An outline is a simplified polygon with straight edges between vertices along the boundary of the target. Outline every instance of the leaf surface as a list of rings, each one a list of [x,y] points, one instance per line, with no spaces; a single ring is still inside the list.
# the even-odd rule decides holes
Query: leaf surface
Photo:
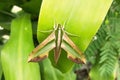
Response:
[[[30,15],[25,13],[23,14],[17,18],[12,21],[11,28],[10,38],[6,44],[5,45],[1,52],[1,56],[3,72],[4,72],[5,80],[40,80],[39,67],[40,66],[36,63],[28,63],[27,60],[29,54],[32,50],[34,48],[33,43],[32,36],[32,32],[30,19]]]
[[[47,0],[43,0],[40,12],[38,25],[38,33],[37,31],[38,36],[38,40],[40,43],[50,34],[44,34],[40,32],[39,31],[47,31],[53,29],[53,27],[55,23],[64,25],[63,24],[65,23],[65,30],[70,33],[80,36],[81,37],[77,37],[71,36],[70,37],[75,44],[79,47],[82,52],[84,52],[88,46],[92,38],[95,34],[99,28],[103,21],[111,4],[113,0],[79,0]],[[71,61],[67,60],[67,56],[61,56],[65,54],[63,51],[60,58],[56,67],[62,71],[64,71],[66,68],[66,71],[70,69],[73,64]],[[64,63],[66,64],[67,62],[67,65],[64,65]]]

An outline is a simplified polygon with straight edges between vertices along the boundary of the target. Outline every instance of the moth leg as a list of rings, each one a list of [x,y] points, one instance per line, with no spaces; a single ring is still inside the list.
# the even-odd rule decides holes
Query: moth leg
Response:
[[[46,31],[36,30],[42,33],[50,33],[54,31],[52,30],[48,30]]]
[[[80,36],[70,33],[66,31],[64,32],[69,36],[76,37],[80,37]]]

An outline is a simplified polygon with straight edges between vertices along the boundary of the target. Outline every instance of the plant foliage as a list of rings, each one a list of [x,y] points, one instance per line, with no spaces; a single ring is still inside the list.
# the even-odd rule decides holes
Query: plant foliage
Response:
[[[120,34],[119,35],[120,31],[120,15],[119,17],[120,11],[120,3],[119,3],[116,1],[118,0],[114,1],[109,11],[107,17],[106,15],[106,19],[102,25],[98,32],[93,39],[93,40],[86,51],[86,55],[89,60],[93,65],[93,67],[92,67],[90,72],[90,76],[92,80],[115,80],[115,79],[119,80],[120,72],[120,44],[119,46],[120,42],[120,36],[119,38]]]
[[[98,31],[87,48],[85,52],[86,57],[89,64],[83,65],[81,68],[81,65],[74,65],[74,67],[66,73],[63,73],[59,70],[53,67],[52,63],[47,59],[42,62],[40,62],[40,70],[41,71],[37,71],[38,72],[37,77],[38,75],[38,79],[41,75],[41,80],[75,80],[75,77],[74,70],[77,76],[76,80],[89,80],[87,79],[94,80],[120,80],[120,36],[120,1],[118,0],[114,0],[110,9],[109,10],[108,15],[107,13],[106,18]],[[11,31],[11,22],[14,18],[20,17],[20,15],[18,14],[12,13],[11,10],[12,9],[14,5],[16,5],[20,7],[25,11],[23,12],[29,12],[27,13],[31,14],[31,22],[33,25],[33,35],[34,43],[38,45],[38,43],[36,37],[36,28],[38,20],[38,16],[42,0],[1,0],[0,3],[0,26],[1,26],[5,29],[1,30],[0,31],[0,63],[0,80],[11,80],[17,80],[10,78],[13,76],[14,79],[14,75],[7,76],[4,74],[8,74],[9,71],[7,71],[8,67],[13,63],[10,61],[14,58],[13,62],[14,61],[16,60],[16,57],[14,57],[11,59],[11,57],[5,59],[6,56],[3,57],[1,57],[1,49],[2,49],[7,40],[2,36],[6,35],[10,36],[9,35]],[[27,72],[28,71],[29,76],[34,78],[36,75],[36,73],[35,74],[29,73],[29,71],[34,70],[35,70],[33,66],[30,70],[25,71]],[[63,63],[60,64],[66,65],[63,70],[65,70],[67,66],[68,64],[63,61],[63,59],[61,59]],[[11,42],[9,48],[12,48],[12,51],[14,51],[13,43],[12,45]],[[23,66],[19,64],[19,66],[14,66],[14,70],[16,67],[16,72],[18,67]],[[9,63],[7,63],[3,62],[7,59]],[[4,63],[1,63],[1,59],[5,58],[4,59],[2,62]],[[17,77],[20,79],[18,74],[17,76],[16,74],[16,79]],[[4,48],[2,51],[2,54],[5,50],[6,51]],[[13,72],[12,66],[10,73],[11,72]],[[11,41],[15,44],[16,44],[13,40]],[[28,45],[28,47],[34,47],[29,45]],[[7,51],[8,53],[11,51],[7,50]],[[67,55],[61,55],[64,57]],[[8,64],[10,65],[8,66],[4,67]],[[19,39],[20,37],[17,36],[17,33],[16,35]],[[25,50],[25,48],[27,47],[23,46]],[[12,28],[12,29],[16,29],[17,28]],[[7,56],[11,56],[12,55],[7,55]],[[3,65],[3,66],[1,66],[1,64],[4,64]],[[15,30],[18,32],[20,31]],[[23,24],[25,24],[24,21]],[[71,30],[70,30],[71,32],[73,31]],[[27,52],[29,52],[28,49]],[[20,71],[20,70],[21,69],[17,70]],[[22,74],[21,74],[21,75],[25,76]],[[50,15],[53,13],[49,14]],[[74,14],[73,17],[75,16]],[[31,35],[31,30],[30,33]],[[24,42],[27,43],[29,42]],[[40,76],[39,73],[39,72],[40,72]]]

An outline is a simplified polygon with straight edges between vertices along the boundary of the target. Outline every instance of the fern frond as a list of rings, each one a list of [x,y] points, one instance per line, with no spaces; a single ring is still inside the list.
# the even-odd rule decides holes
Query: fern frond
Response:
[[[111,76],[109,75],[113,74],[113,72],[116,66],[118,60],[117,57],[117,53],[110,41],[109,40],[101,50],[102,52],[100,54],[100,60],[99,65],[100,63],[100,69],[99,69],[101,76]]]
[[[94,63],[96,59],[95,59],[97,55],[100,55],[97,53],[100,53],[100,50],[99,49],[104,45],[105,41],[105,37],[107,36],[106,31],[104,27],[106,26],[104,25],[102,25],[95,36],[94,37],[96,38],[93,38],[92,42],[91,42],[85,52],[86,57],[88,60],[89,61],[93,63],[94,65]]]
[[[117,71],[119,67],[116,66],[120,66],[119,62],[118,64],[120,56],[120,51],[119,53],[120,49],[120,44],[119,46],[120,42],[120,33],[119,35],[120,31],[120,25],[119,27],[120,23],[120,19],[113,19],[113,18],[109,21],[111,21],[109,25],[110,26],[107,26],[106,30],[107,34],[106,41],[105,45],[101,48],[100,58],[99,65],[100,63],[100,68],[99,70],[101,75],[104,76],[110,76],[110,75],[114,77],[114,78],[117,77],[118,71]]]
[[[95,73],[94,76],[100,77],[100,80],[120,80],[120,4],[119,0],[115,0],[112,5],[106,17],[106,19],[104,23],[101,27],[98,32],[95,36],[97,37],[97,39],[92,41],[88,48],[89,48],[91,49],[87,49],[86,53],[87,53],[88,58],[92,56],[96,57],[95,59],[95,63],[92,68],[91,70],[91,74],[94,73]],[[89,53],[93,55],[91,55],[89,57]],[[92,45],[92,49],[91,47]],[[90,53],[91,52],[93,53]]]

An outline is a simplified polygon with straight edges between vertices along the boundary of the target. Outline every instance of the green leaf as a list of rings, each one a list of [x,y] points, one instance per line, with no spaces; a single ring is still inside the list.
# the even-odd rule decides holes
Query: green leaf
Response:
[[[1,80],[2,76],[2,70],[1,59],[1,52],[2,46],[0,44],[0,80]]]
[[[27,60],[29,54],[32,50],[34,46],[33,47],[32,32],[30,19],[30,15],[25,13],[24,14],[17,18],[12,21],[11,26],[11,32],[9,41],[7,42],[2,50],[1,54],[2,66],[5,78],[5,80],[40,80],[39,67],[40,66],[36,63],[28,63]]]
[[[99,28],[106,15],[109,8],[113,0],[79,0],[45,0],[42,2],[42,6],[40,12],[38,24],[38,36],[38,41],[41,42],[49,35],[41,33],[39,31],[47,31],[53,29],[55,22],[64,25],[62,24],[67,23],[63,26],[65,26],[65,30],[70,33],[80,36],[81,37],[70,37],[77,46],[84,52],[88,46],[92,38],[95,34]],[[67,56],[60,56],[60,60],[59,60],[57,65],[55,66],[63,72],[65,72],[71,68],[73,64],[71,61],[67,60]],[[67,64],[68,65],[63,65],[65,64],[63,63]],[[52,64],[54,64],[53,62],[52,60]],[[64,52],[61,53],[64,54]],[[66,71],[65,69],[66,66]],[[64,60],[64,63],[63,62]]]
[[[98,71],[100,67],[99,65],[97,66],[93,66],[91,70],[89,75],[90,75],[91,80],[114,80],[113,74],[107,76],[105,75],[104,77],[100,75],[100,72]]]
[[[10,11],[11,7],[12,8],[11,4],[12,6],[15,2],[12,0],[1,0],[0,3],[1,7],[0,5],[0,10],[5,10]],[[7,5],[7,6],[6,7],[6,5]]]
[[[23,4],[21,6],[23,9],[24,10],[27,12],[32,13],[30,14],[34,14],[35,17],[35,15],[38,16],[40,8],[40,6],[42,2],[42,0],[30,0],[30,1]],[[34,7],[33,8],[33,6],[34,6]]]
[[[68,73],[64,74],[60,71],[52,66],[52,65],[49,59],[44,59],[46,60],[42,60],[44,61],[40,63],[41,67],[41,76],[42,80],[75,80],[75,76],[76,77],[74,73],[72,71],[71,73],[71,69]]]
[[[0,26],[4,27],[4,28],[9,30],[10,28],[10,24],[11,20],[15,17],[12,16],[14,16],[11,12],[3,11],[5,10],[0,10]]]

